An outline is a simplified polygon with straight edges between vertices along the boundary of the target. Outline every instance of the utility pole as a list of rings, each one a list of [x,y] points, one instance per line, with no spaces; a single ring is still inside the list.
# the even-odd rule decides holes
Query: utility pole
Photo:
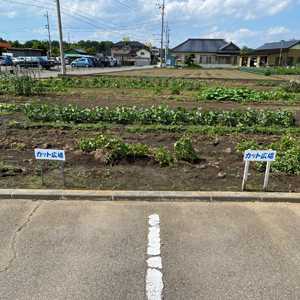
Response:
[[[52,51],[51,42],[50,31],[49,20],[48,15],[48,11],[46,11],[46,15],[43,16],[47,17],[47,22],[46,29],[48,29],[49,46],[50,53],[50,57],[52,57]]]
[[[163,51],[163,40],[164,18],[165,1],[166,0],[163,0],[163,3],[161,4],[157,4],[159,3],[155,4],[160,7],[158,8],[162,8],[162,20],[161,37],[161,41],[160,58],[161,62],[160,63],[160,67],[162,67]]]
[[[70,46],[70,41],[69,32],[68,34],[68,38],[69,48]]]
[[[56,0],[57,6],[58,24],[59,33],[60,45],[60,55],[61,59],[62,73],[64,76],[66,73],[65,61],[64,56],[63,42],[62,29],[61,20],[60,9],[60,5],[59,0]]]
[[[169,35],[170,37],[168,23],[167,21],[166,30],[166,37],[165,52],[165,61],[167,60],[167,56],[169,51]]]

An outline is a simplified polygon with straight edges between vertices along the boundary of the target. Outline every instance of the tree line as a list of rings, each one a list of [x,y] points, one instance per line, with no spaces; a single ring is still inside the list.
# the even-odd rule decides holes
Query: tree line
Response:
[[[96,52],[100,52],[105,51],[110,49],[113,42],[109,41],[100,41],[102,42],[87,40],[88,41],[81,40],[77,43],[71,43],[63,42],[64,52],[71,48],[79,48],[87,52],[91,55],[96,55]],[[25,42],[24,44],[20,43],[18,40],[14,41],[3,41],[9,43],[10,43],[12,47],[21,48],[44,49],[44,55],[50,56],[49,41],[45,40],[41,41],[33,39]],[[52,52],[52,56],[60,56],[60,52],[59,41],[53,40],[51,43]]]

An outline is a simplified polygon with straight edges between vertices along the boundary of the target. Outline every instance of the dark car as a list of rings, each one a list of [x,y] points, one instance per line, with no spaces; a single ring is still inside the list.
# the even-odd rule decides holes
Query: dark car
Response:
[[[106,56],[101,56],[97,58],[99,63],[99,66],[102,67],[108,67],[110,66],[110,62],[108,57]]]
[[[49,70],[51,68],[55,66],[55,63],[52,61],[44,57],[25,57],[25,59],[14,63],[14,66],[19,67],[26,68],[30,68],[30,67],[34,68],[45,69]]]
[[[97,59],[98,58],[92,57],[88,57],[88,59],[90,59],[93,65],[93,67],[97,67],[101,65],[99,63]]]

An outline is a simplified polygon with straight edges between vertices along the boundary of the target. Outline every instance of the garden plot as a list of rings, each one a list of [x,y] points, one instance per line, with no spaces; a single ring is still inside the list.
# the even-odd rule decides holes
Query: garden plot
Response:
[[[204,81],[141,77],[133,80],[129,78],[100,77],[82,79],[66,78],[62,80],[50,79],[37,83],[27,96],[22,94],[21,87],[17,90],[8,82],[3,82],[1,87],[0,114],[1,133],[0,144],[0,188],[64,188],[61,177],[60,164],[50,161],[43,161],[45,187],[41,183],[39,163],[34,159],[34,148],[49,149],[64,149],[66,153],[65,172],[68,189],[161,190],[240,190],[244,164],[241,153],[244,148],[266,149],[277,145],[280,160],[271,171],[269,185],[270,191],[299,191],[299,171],[296,166],[300,158],[298,140],[300,134],[299,123],[299,94],[269,82],[253,83],[245,88],[233,81],[228,84],[220,84],[216,87],[211,86]],[[265,166],[253,164],[250,168],[247,190],[262,190]]]

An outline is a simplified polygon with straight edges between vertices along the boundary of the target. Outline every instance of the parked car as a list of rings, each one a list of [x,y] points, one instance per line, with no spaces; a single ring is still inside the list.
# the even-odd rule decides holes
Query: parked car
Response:
[[[121,61],[119,59],[115,59],[116,61],[116,65],[117,67],[121,67],[122,65]]]
[[[5,55],[0,57],[2,61],[2,63],[0,64],[5,65],[11,65],[12,63],[12,57]],[[4,64],[3,62],[4,59]]]
[[[90,59],[93,65],[93,67],[98,67],[99,66],[98,61],[96,57],[88,57],[88,59]]]
[[[92,67],[93,65],[92,61],[88,58],[79,58],[70,63],[71,67]]]
[[[108,57],[110,63],[110,67],[114,67],[117,66],[117,63],[115,59],[111,57]]]
[[[25,57],[24,60],[15,61],[14,64],[14,66],[19,68],[22,67],[28,68],[30,67],[34,68],[45,69],[49,70],[51,68],[55,66],[54,62],[44,57]]]
[[[61,57],[57,57],[56,60],[58,63],[59,64],[61,64]],[[69,62],[67,57],[63,58],[65,59],[65,65],[69,65]]]
[[[0,65],[6,65],[6,61],[4,57],[0,56]]]
[[[97,58],[99,63],[100,63],[99,66],[102,67],[106,67],[110,66],[110,62],[108,57],[106,56],[101,56]]]

